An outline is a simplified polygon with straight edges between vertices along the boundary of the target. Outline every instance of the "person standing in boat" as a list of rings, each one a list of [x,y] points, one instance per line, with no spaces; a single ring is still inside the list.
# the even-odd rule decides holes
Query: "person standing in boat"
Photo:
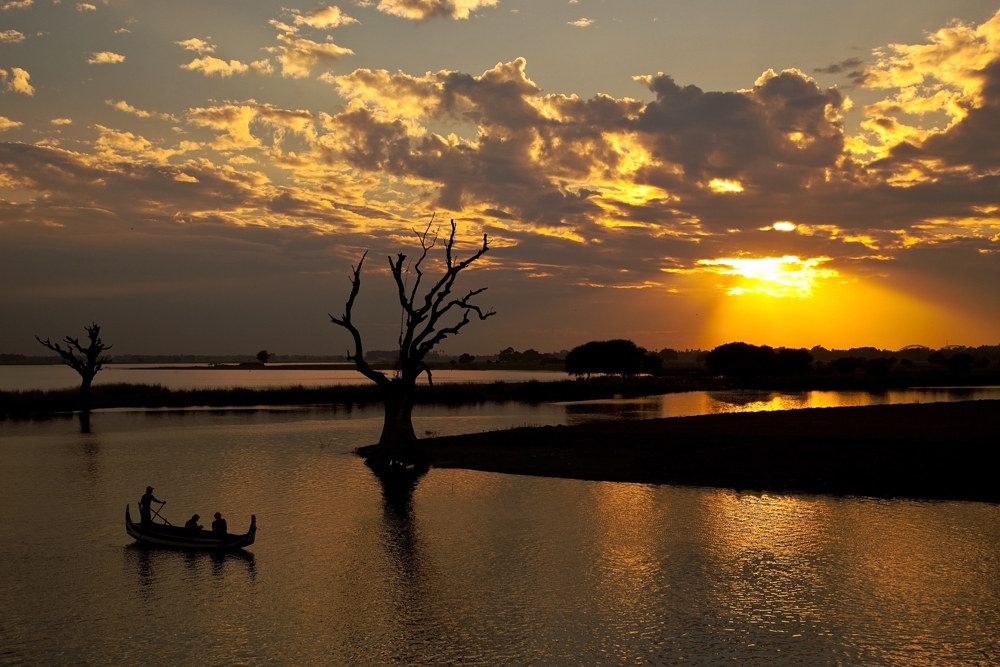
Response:
[[[153,496],[153,487],[147,485],[146,492],[141,498],[139,502],[140,516],[142,525],[150,525],[153,523],[151,513],[151,503],[154,502],[161,504],[165,504],[165,501],[160,501]]]
[[[211,525],[213,533],[217,535],[223,535],[227,534],[227,522],[222,516],[220,512],[216,512],[214,516],[214,520]]]
[[[200,517],[198,514],[195,514],[185,523],[184,528],[190,532],[195,533],[203,529],[203,526],[199,525],[198,521]]]

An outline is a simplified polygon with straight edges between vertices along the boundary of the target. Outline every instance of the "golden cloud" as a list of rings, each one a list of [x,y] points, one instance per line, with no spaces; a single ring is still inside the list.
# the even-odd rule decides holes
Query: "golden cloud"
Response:
[[[10,119],[0,115],[0,131],[4,131],[21,127],[23,123],[16,121]]]
[[[774,297],[783,297],[806,298],[813,296],[813,288],[822,280],[836,277],[840,274],[836,270],[819,268],[820,265],[830,261],[830,257],[819,257],[802,259],[791,255],[781,257],[701,259],[696,262],[697,266],[707,272],[740,278],[737,284],[725,285],[727,294],[737,296],[747,294],[763,294]]]
[[[273,47],[268,47],[268,51],[277,54],[277,59],[282,67],[282,76],[289,78],[303,78],[309,76],[313,68],[319,65],[336,62],[346,55],[354,55],[353,51],[348,48],[341,47],[333,43],[320,43],[304,38],[296,36],[292,33],[278,34],[278,40],[284,45]]]
[[[0,31],[0,42],[13,44],[15,43],[19,43],[25,40],[25,35],[17,30],[9,29],[7,30]]]
[[[180,68],[189,71],[197,71],[202,73],[207,76],[212,76],[217,75],[223,78],[231,76],[235,74],[243,74],[250,70],[249,66],[236,60],[227,61],[211,56],[205,56],[193,60],[189,63],[180,65]]]
[[[216,47],[207,41],[199,38],[189,38],[191,39],[173,42],[176,44],[181,46],[186,50],[194,51],[201,55],[214,52]]]
[[[303,25],[318,29],[327,29],[358,23],[357,20],[345,14],[336,6],[321,6],[309,12],[302,14],[296,10],[292,10],[295,14],[294,25]]]
[[[441,17],[456,19],[468,19],[471,13],[483,7],[493,7],[498,4],[498,0],[378,0],[377,10],[384,13],[418,21]]]
[[[125,56],[113,52],[105,51],[103,52],[92,52],[88,58],[87,63],[90,64],[117,64],[125,61]]]
[[[117,110],[142,118],[157,118],[170,121],[177,121],[177,118],[170,114],[150,111],[139,109],[133,106],[124,100],[117,101],[109,99],[105,100],[105,104],[111,106]]]
[[[26,70],[16,67],[12,67],[9,74],[6,70],[0,69],[0,83],[3,83],[8,91],[19,93],[28,96],[34,96],[35,89],[30,84],[30,75]]]

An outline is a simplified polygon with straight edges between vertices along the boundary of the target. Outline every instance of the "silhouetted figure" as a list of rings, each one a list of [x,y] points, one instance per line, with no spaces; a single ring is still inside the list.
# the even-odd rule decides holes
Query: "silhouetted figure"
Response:
[[[150,525],[153,523],[151,515],[151,503],[154,502],[162,504],[165,504],[165,501],[160,501],[153,496],[153,487],[147,485],[146,492],[141,498],[139,502],[140,516],[142,525]]]
[[[192,533],[196,533],[202,530],[203,526],[199,525],[198,521],[200,517],[198,514],[195,514],[185,523],[184,528]]]
[[[222,516],[220,512],[216,512],[214,516],[214,520],[211,525],[212,532],[218,535],[225,535],[227,532],[227,522]]]

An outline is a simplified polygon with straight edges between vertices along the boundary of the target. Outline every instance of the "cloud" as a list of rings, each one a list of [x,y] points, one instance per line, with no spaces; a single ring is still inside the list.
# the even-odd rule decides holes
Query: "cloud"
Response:
[[[197,38],[190,38],[190,39],[174,42],[174,43],[183,47],[184,49],[194,51],[201,55],[214,52],[216,47],[207,41]]]
[[[830,65],[822,67],[814,68],[814,71],[818,73],[837,74],[853,70],[857,70],[864,65],[864,61],[856,57],[852,57]]]
[[[78,12],[91,11],[96,11],[96,6],[92,4],[86,3],[76,3],[76,9]]]
[[[26,9],[33,5],[33,0],[12,0],[0,6],[0,10],[5,11],[13,9]]]
[[[26,70],[16,67],[12,67],[9,73],[6,70],[0,69],[0,83],[3,83],[8,91],[22,94],[28,96],[34,96],[35,88],[30,85],[30,75]]]
[[[3,116],[0,116],[0,131],[4,131],[21,127],[23,123],[12,120]]]
[[[190,71],[199,71],[208,76],[217,75],[224,78],[237,74],[243,74],[249,71],[249,66],[236,60],[230,60],[228,63],[224,60],[210,56],[206,56],[201,58],[197,58],[186,64],[180,65],[180,68]]]
[[[108,98],[104,103],[111,106],[117,110],[134,115],[140,118],[157,118],[165,120],[177,122],[177,118],[171,114],[155,112],[139,109],[135,107],[123,100],[116,101]]]
[[[0,31],[0,42],[13,44],[21,42],[25,40],[25,35],[18,30],[8,29],[9,30]]]
[[[372,68],[320,75],[343,99],[344,105],[289,110],[250,99],[208,102],[187,111],[185,130],[202,143],[181,144],[99,125],[91,154],[1,144],[9,161],[0,164],[5,179],[24,179],[40,195],[36,206],[48,216],[73,196],[123,215],[145,206],[153,217],[205,221],[227,231],[252,225],[308,225],[341,239],[342,226],[387,243],[398,240],[399,230],[434,210],[489,230],[510,269],[559,284],[677,288],[683,278],[724,279],[728,287],[752,288],[741,281],[762,266],[741,260],[781,259],[779,276],[825,277],[821,271],[864,272],[869,264],[895,262],[920,247],[992,249],[1000,242],[996,195],[1000,188],[1000,138],[1000,67],[992,34],[978,25],[950,35],[953,50],[937,56],[936,68],[919,64],[927,53],[897,44],[865,71],[869,97],[883,98],[862,109],[864,128],[854,132],[842,120],[850,105],[844,94],[795,69],[767,71],[742,90],[716,92],[680,85],[664,73],[638,77],[636,91],[649,101],[600,94],[588,98],[544,92],[528,75],[527,63],[519,58],[476,73],[447,70],[413,74]],[[344,54],[293,55],[280,50],[325,46],[299,37],[309,24],[276,24],[283,33],[273,51],[286,76],[306,76]],[[123,183],[114,170],[140,175],[123,196],[146,196],[144,202],[111,202],[104,189]],[[925,108],[925,118],[950,108],[941,127],[909,127],[910,111]],[[110,99],[114,108],[145,119],[155,114]],[[48,169],[76,170],[66,184],[56,183]],[[189,190],[202,197],[195,203],[182,199]]]
[[[125,62],[125,57],[126,56],[107,51],[102,52],[92,52],[88,58],[87,63],[90,64],[115,64]]]
[[[320,43],[288,33],[278,35],[278,39],[283,45],[268,48],[269,52],[277,54],[276,58],[282,67],[282,76],[289,78],[303,78],[309,76],[313,68],[320,65],[331,64],[340,60],[343,56],[355,54],[351,49],[338,46],[332,43]]]
[[[947,178],[950,170],[969,170],[980,175],[996,173],[1000,166],[1000,130],[996,122],[1000,108],[1000,11],[980,26],[956,23],[930,34],[926,43],[914,45],[895,44],[876,51],[877,61],[865,71],[864,84],[868,88],[891,91],[890,96],[863,108],[867,119],[861,124],[866,132],[855,141],[852,148],[860,154],[874,156],[871,166],[889,180],[905,185]],[[912,117],[931,120],[914,123]],[[945,118],[944,122],[935,122],[934,117]]]
[[[50,121],[51,124],[59,126],[66,125],[71,125],[73,121],[69,118],[55,118]]]
[[[587,18],[581,18],[574,21],[568,22],[568,26],[569,25],[582,28],[587,27],[595,23],[595,20]]]
[[[303,14],[298,12],[298,10],[291,10],[295,15],[293,23],[298,26],[304,25],[317,29],[328,29],[358,23],[357,20],[345,14],[336,6],[322,6]]]
[[[498,0],[379,0],[376,9],[381,12],[392,15],[419,21],[436,18],[468,19],[471,13],[483,7],[493,7],[498,4]]]

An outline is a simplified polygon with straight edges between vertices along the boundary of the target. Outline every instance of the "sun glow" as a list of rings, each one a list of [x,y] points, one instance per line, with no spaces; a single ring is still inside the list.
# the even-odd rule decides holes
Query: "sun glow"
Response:
[[[737,181],[724,179],[712,179],[708,185],[710,189],[717,193],[727,194],[742,193],[744,189],[741,183]]]
[[[761,294],[776,297],[808,298],[813,296],[813,287],[822,280],[838,277],[839,273],[833,269],[820,268],[820,265],[831,259],[827,257],[801,259],[796,256],[789,255],[781,257],[749,258],[728,258],[700,260],[696,263],[707,271],[739,279],[736,284],[723,285],[729,295]]]
[[[896,349],[915,341],[936,346],[950,338],[973,337],[985,328],[983,324],[962,314],[953,304],[931,302],[879,281],[854,275],[842,275],[836,280],[830,281],[811,298],[776,299],[761,293],[747,293],[737,299],[719,295],[712,304],[698,343],[708,349],[723,343],[740,340],[750,343],[776,346],[809,347],[819,344],[831,348],[871,344]]]

